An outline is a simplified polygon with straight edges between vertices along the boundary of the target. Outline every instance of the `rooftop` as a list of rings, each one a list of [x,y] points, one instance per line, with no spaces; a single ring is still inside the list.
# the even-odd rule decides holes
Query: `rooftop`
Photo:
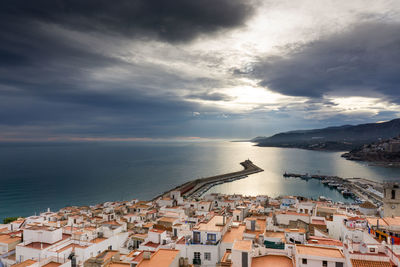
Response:
[[[143,259],[141,260],[137,266],[138,267],[152,267],[156,266],[159,267],[169,267],[174,260],[175,260],[175,258],[179,256],[180,252],[179,250],[169,249],[159,249],[158,251],[151,256],[149,260]]]
[[[386,217],[382,219],[390,226],[400,226],[400,217],[393,217],[395,218],[390,217]]]
[[[233,248],[234,250],[249,251],[252,249],[252,241],[250,240],[238,240],[234,242]]]
[[[130,267],[130,263],[124,262],[112,262],[108,264],[108,267]]]
[[[330,258],[344,258],[344,256],[340,250],[336,248],[330,248],[313,246],[303,245],[296,245],[296,249],[298,254],[304,255],[315,256]]]
[[[326,225],[325,221],[324,220],[316,219],[312,219],[312,224],[317,225]]]
[[[29,259],[27,260],[26,260],[20,263],[12,265],[12,267],[26,267],[31,265],[37,263],[37,261]]]
[[[198,224],[198,225],[194,227],[195,230],[204,231],[213,231],[217,232],[222,231],[223,227],[224,216],[222,216],[216,215],[218,216],[214,216],[207,222],[202,222]],[[227,220],[227,218],[225,218],[225,223]]]
[[[0,234],[0,243],[4,243],[8,244],[20,241],[22,240],[21,237],[13,236],[13,237],[9,235],[5,234]]]
[[[265,231],[265,234],[264,232],[265,237],[275,238],[279,238],[284,239],[285,237],[285,233],[283,232],[266,231]]]
[[[389,262],[377,261],[361,260],[355,259],[351,259],[352,266],[355,267],[390,267],[393,265]]]
[[[59,263],[56,262],[52,261],[42,266],[43,267],[57,267],[63,264]]]
[[[167,222],[172,223],[176,221],[177,219],[178,218],[170,217],[162,217],[157,221],[162,222]]]
[[[245,226],[243,225],[238,226],[240,227],[231,227],[231,230],[226,232],[223,237],[222,240],[222,242],[228,243],[232,243],[236,240],[242,240],[243,238],[243,234],[245,230]]]
[[[335,239],[320,237],[314,236],[310,236],[308,242],[310,244],[322,245],[333,246],[343,246],[343,243],[340,241]]]
[[[375,217],[376,218],[369,217],[369,218],[367,217],[366,219],[369,224],[373,226],[377,226],[377,223],[379,223],[379,226],[386,226],[388,225],[384,219]]]
[[[285,256],[273,255],[265,255],[267,256],[253,257],[251,266],[254,267],[273,267],[277,266],[282,267],[294,267],[293,263],[291,259]]]

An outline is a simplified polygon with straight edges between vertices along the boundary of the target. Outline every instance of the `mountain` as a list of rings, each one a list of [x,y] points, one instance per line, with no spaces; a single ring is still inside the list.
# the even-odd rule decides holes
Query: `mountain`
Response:
[[[304,130],[299,130],[279,133],[269,137],[257,137],[251,140],[259,146],[294,147],[308,149],[325,150],[350,150],[372,142],[376,142],[383,139],[388,139],[394,137],[399,136],[400,132],[400,119],[395,119],[390,121],[379,123],[372,123],[356,125],[345,125],[320,129]]]

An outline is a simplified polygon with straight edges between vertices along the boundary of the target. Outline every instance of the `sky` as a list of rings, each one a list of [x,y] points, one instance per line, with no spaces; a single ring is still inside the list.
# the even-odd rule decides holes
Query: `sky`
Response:
[[[289,130],[319,128],[337,125],[384,121],[400,117],[400,1],[296,0],[114,0],[3,0],[0,9],[0,141],[57,141],[96,140],[211,139],[215,138],[234,139],[268,135]]]

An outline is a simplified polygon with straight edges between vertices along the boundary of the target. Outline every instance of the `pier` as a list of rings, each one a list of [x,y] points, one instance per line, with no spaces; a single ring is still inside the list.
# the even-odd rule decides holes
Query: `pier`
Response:
[[[383,193],[383,184],[378,182],[363,178],[344,178],[336,176],[320,175],[311,175],[307,173],[306,174],[290,173],[285,173],[282,175],[286,178],[299,178],[307,181],[311,179],[316,179],[321,181],[321,183],[331,188],[339,191],[343,196],[347,197],[351,197],[357,201],[355,202],[368,201],[372,202],[376,204],[382,204]]]
[[[264,170],[257,166],[249,160],[244,160],[246,161],[240,163],[244,168],[244,170],[209,177],[201,178],[191,181],[185,183],[159,195],[154,198],[153,200],[164,196],[168,196],[171,191],[180,191],[183,198],[196,197],[201,195],[210,188],[215,185],[236,180],[245,178],[249,175],[264,171]]]

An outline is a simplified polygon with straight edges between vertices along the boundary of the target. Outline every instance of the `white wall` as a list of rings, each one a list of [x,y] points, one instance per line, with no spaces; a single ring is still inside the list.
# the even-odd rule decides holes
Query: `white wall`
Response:
[[[219,244],[217,245],[181,245],[177,244],[175,248],[179,250],[180,250],[180,256],[183,257],[187,257],[189,260],[189,264],[193,264],[194,252],[200,252],[201,266],[211,266],[215,267],[216,263],[219,262],[223,255],[220,255],[220,248]],[[207,252],[211,253],[211,261],[205,261],[204,258],[204,253]]]
[[[24,241],[31,242],[40,242],[52,244],[62,239],[62,230],[61,228],[53,230],[54,231],[38,230],[30,230],[29,228],[23,230],[24,237]]]

